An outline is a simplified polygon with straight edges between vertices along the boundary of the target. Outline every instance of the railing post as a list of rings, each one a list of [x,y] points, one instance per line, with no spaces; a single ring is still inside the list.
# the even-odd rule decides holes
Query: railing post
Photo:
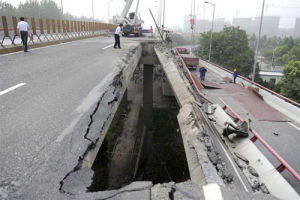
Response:
[[[42,42],[42,40],[40,38],[41,35],[45,35],[44,36],[47,40],[48,42],[49,40],[47,36],[46,37],[44,30],[44,26],[42,18],[40,18],[39,21],[40,31],[40,35],[38,35],[38,39]]]
[[[62,37],[64,36],[61,34],[61,24],[60,20],[57,20],[57,35],[59,39]]]
[[[9,33],[8,26],[6,18],[6,16],[2,16],[2,23],[4,31],[4,36],[1,42],[1,46],[4,48],[4,47],[3,43],[6,37],[7,37],[12,41],[13,41],[10,36]]]
[[[56,28],[55,21],[56,20],[52,19],[52,34],[55,34],[57,38],[56,32]],[[51,35],[54,40],[55,40],[54,36]]]
[[[34,44],[34,40],[33,36],[36,35],[37,35],[36,29],[35,18],[31,18],[31,23],[32,27],[31,25],[32,31],[32,33],[29,37],[31,42]]]
[[[14,42],[15,38],[19,35],[17,27],[17,20],[15,16],[12,17],[12,18],[14,30],[14,36],[12,42],[12,43],[15,47],[16,45]]]

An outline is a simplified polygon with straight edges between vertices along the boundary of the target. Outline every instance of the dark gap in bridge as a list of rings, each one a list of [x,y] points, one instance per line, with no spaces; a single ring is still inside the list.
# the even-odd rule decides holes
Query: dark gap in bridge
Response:
[[[131,81],[114,117],[92,167],[94,171],[93,183],[88,187],[89,192],[117,189],[129,184],[134,181],[152,181],[153,184],[173,181],[180,182],[190,179],[189,171],[179,126],[177,120],[177,115],[179,111],[179,107],[174,96],[167,95],[163,95],[162,89],[167,83],[157,59],[155,63],[150,63],[153,59],[153,55],[149,46],[145,46],[140,64],[136,68]]]

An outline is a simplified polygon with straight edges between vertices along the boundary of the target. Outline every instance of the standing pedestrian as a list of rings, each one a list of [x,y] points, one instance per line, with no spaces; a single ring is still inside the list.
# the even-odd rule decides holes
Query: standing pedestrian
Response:
[[[200,69],[199,70],[200,74],[200,78],[203,82],[205,79],[205,75],[207,71],[207,70],[204,65],[201,65]]]
[[[18,22],[17,27],[18,30],[21,36],[22,41],[24,49],[24,52],[28,52],[27,48],[28,32],[28,31],[30,28],[28,23],[24,21],[24,17],[20,17],[20,22]]]
[[[121,23],[122,24],[118,24],[120,25],[116,28],[114,36],[115,40],[114,48],[118,48],[117,47],[121,49],[120,44],[120,34],[122,31],[123,24]]]
[[[233,75],[233,81],[235,85],[236,83],[236,79],[238,75],[237,70],[235,67]]]

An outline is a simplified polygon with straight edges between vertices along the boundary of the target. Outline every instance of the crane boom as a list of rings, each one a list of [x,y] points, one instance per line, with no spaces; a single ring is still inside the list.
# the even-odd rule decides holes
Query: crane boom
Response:
[[[125,6],[122,12],[120,17],[123,18],[125,18],[128,13],[131,6],[134,0],[125,0],[126,2]]]

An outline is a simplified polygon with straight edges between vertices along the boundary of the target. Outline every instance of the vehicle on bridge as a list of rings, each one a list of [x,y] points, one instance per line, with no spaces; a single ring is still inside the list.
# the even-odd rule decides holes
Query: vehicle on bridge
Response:
[[[196,56],[190,53],[190,52],[187,48],[181,47],[182,48],[177,48],[178,52],[180,53],[182,58],[184,62],[188,68],[193,70],[197,69],[197,67],[199,64],[199,57]]]
[[[113,22],[114,24],[118,24],[122,23],[124,25],[123,30],[123,36],[127,36],[133,34],[136,36],[141,36],[143,31],[142,29],[142,25],[144,22],[141,18],[138,12],[139,5],[139,1],[141,0],[137,0],[137,4],[136,7],[135,12],[130,12],[129,14],[129,9],[130,9],[132,4],[134,0],[127,0],[123,10],[120,16],[117,16],[119,15],[113,17]],[[128,17],[127,15],[128,13]]]

